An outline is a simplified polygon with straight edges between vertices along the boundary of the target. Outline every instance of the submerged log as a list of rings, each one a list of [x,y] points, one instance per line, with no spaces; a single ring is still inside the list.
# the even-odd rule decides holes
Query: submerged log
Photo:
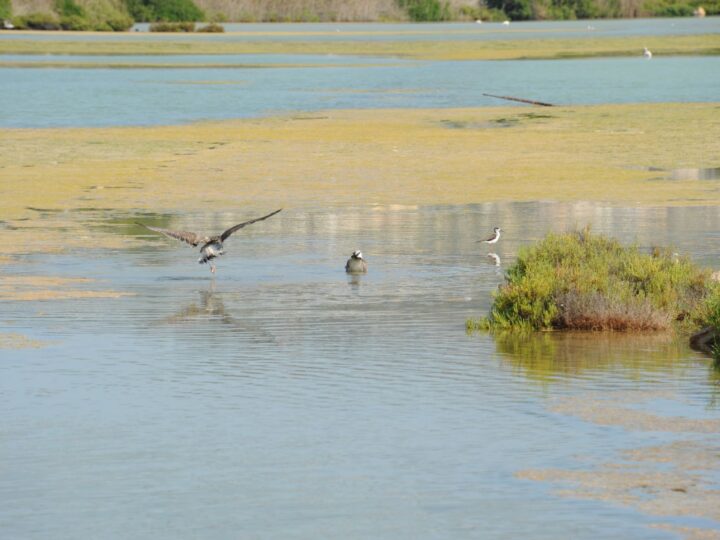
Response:
[[[507,100],[514,101],[531,104],[539,106],[551,107],[555,105],[549,103],[521,98],[509,96],[503,96],[483,93],[484,96]]]

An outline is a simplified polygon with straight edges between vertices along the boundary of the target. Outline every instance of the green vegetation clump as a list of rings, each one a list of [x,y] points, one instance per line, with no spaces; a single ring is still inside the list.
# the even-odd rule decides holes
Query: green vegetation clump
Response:
[[[11,0],[0,0],[0,22],[3,20],[9,20],[12,15],[12,4]]]
[[[708,270],[702,269],[685,257],[657,248],[650,253],[642,253],[636,246],[624,247],[616,240],[593,234],[587,228],[581,232],[549,235],[536,246],[522,249],[515,264],[508,270],[506,283],[499,289],[488,317],[467,322],[468,329],[513,330],[541,330],[556,329],[579,330],[646,331],[669,329],[675,321],[699,321],[707,310],[707,302],[716,292]]]
[[[170,22],[201,21],[205,20],[204,12],[191,0],[125,0],[130,15],[137,21],[152,22]]]
[[[451,19],[452,15],[449,3],[445,1],[437,0],[397,0],[399,7],[406,11],[410,19],[417,22],[426,22],[443,21]]]
[[[225,32],[224,27],[220,24],[214,22],[198,28],[196,31],[202,33],[221,33]]]
[[[36,30],[61,30],[60,19],[54,13],[36,12],[13,18],[13,23],[15,28],[23,30],[25,29]]]
[[[35,12],[13,18],[12,21],[17,29],[50,30],[95,31],[126,31],[133,25],[133,21],[127,12],[121,0],[84,0],[80,1],[72,0],[56,0],[53,5],[53,12]]]

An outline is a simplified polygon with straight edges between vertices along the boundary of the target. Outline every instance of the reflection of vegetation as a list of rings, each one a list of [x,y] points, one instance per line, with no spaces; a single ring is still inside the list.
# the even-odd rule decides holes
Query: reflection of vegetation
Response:
[[[655,249],[652,254],[641,253],[636,247],[625,247],[615,240],[591,234],[587,228],[584,232],[549,235],[537,245],[520,251],[517,262],[508,270],[507,282],[497,293],[489,316],[479,321],[468,321],[469,326],[490,329],[523,329],[528,330],[555,329],[586,330],[667,330],[673,321],[701,319],[707,310],[706,299],[718,291],[710,280],[709,271],[699,268],[687,258],[680,257],[666,250]]]
[[[618,334],[581,332],[573,333],[547,332],[536,333],[496,332],[494,336],[497,349],[505,360],[524,371],[531,378],[541,380],[551,380],[559,376],[578,374],[591,370],[611,369],[620,366],[631,373],[669,369],[679,363],[685,364],[688,357],[688,346],[668,333],[642,334]]]

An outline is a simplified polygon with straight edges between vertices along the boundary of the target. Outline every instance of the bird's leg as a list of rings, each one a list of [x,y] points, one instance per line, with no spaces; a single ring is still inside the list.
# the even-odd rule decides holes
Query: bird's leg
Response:
[[[214,264],[210,263],[210,267],[211,273],[215,274],[214,273],[216,272],[216,268]]]

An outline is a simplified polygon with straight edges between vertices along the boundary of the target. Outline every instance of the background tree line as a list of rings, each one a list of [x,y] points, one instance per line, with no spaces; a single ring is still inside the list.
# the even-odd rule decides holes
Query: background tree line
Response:
[[[185,22],[190,21],[235,22],[317,22],[456,21],[481,19],[487,21],[604,18],[658,16],[690,16],[701,4],[708,15],[720,13],[720,0],[435,0],[0,0],[0,19],[11,21],[17,28],[81,30],[127,30],[136,22]]]

